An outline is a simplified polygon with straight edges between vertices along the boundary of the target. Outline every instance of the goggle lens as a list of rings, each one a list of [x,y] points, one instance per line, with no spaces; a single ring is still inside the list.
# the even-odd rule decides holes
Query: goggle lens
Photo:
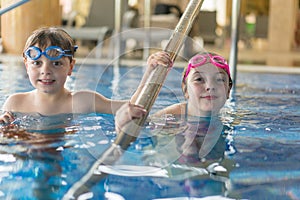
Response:
[[[200,64],[204,63],[205,61],[206,63],[206,58],[203,56],[199,56],[195,57],[193,60],[192,59],[190,63],[194,66]]]
[[[62,57],[64,54],[64,52],[63,52],[58,49],[49,49],[46,51],[45,52],[47,56],[47,57],[56,58]]]
[[[211,60],[215,63],[219,64],[220,65],[226,65],[227,64],[225,59],[219,56],[215,56],[211,57]]]
[[[26,56],[33,60],[38,59],[39,55],[40,57],[40,52],[35,49],[31,48],[30,48],[26,51],[25,55],[26,53]]]

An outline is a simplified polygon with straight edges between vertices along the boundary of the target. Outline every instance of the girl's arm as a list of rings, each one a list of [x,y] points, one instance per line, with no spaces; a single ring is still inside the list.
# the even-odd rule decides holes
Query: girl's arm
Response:
[[[163,51],[160,51],[149,56],[148,60],[147,61],[147,67],[145,73],[144,73],[139,85],[136,91],[132,97],[130,101],[131,103],[135,103],[138,96],[141,92],[144,85],[146,84],[147,80],[152,72],[156,67],[161,66],[167,67],[167,66],[171,67],[172,66],[171,64],[172,62],[168,53]]]

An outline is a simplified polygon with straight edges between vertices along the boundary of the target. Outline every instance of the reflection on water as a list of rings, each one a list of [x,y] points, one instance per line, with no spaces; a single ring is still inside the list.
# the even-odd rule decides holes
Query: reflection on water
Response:
[[[174,197],[179,195],[200,197],[216,195],[221,195],[225,196],[230,186],[229,173],[234,166],[234,162],[225,156],[233,154],[231,141],[228,136],[231,131],[230,127],[223,125],[222,121],[218,118],[205,118],[187,122],[173,120],[171,122],[169,117],[165,120],[152,118],[150,125],[143,130],[140,136],[134,143],[122,156],[116,163],[116,166],[99,166],[98,170],[104,173],[111,174],[105,180],[107,192],[120,192],[125,199],[130,199],[133,194],[131,190],[127,191],[128,180],[135,187],[144,188],[152,192],[151,198]],[[145,198],[144,189],[140,191],[134,191],[135,198]],[[92,190],[96,196],[100,195],[95,186]],[[203,188],[199,190],[200,184]],[[154,123],[159,121],[159,124]]]
[[[112,127],[112,116],[108,116],[110,123],[105,119],[106,117],[96,115],[92,113],[90,114],[73,116],[67,115],[57,115],[50,118],[38,115],[25,115],[18,114],[18,124],[2,127],[0,133],[1,136],[0,141],[0,175],[1,183],[0,192],[5,199],[60,199],[66,191],[66,188],[76,180],[89,168],[91,163],[95,160],[95,151],[99,154],[104,150],[114,134]],[[42,127],[46,127],[50,124],[52,129],[39,129]],[[109,132],[105,135],[102,130],[102,126]],[[88,126],[78,126],[84,122]],[[99,123],[94,122],[99,119]],[[97,145],[102,145],[102,147],[97,147]],[[30,121],[34,122],[31,125]],[[30,124],[30,126],[25,125]]]
[[[1,162],[5,165],[5,169],[1,171],[1,178],[3,182],[1,185],[1,189],[5,197],[15,199],[29,198],[44,199],[46,197],[49,199],[57,199],[57,194],[61,187],[62,168],[61,163],[64,159],[61,153],[64,149],[73,147],[67,143],[65,136],[69,134],[72,134],[77,130],[69,128],[75,126],[70,126],[70,115],[61,115],[48,118],[36,114],[32,115],[16,113],[16,120],[10,125],[2,126],[0,132],[1,136],[1,140],[0,150],[2,159]],[[27,192],[22,194],[22,190],[26,190]],[[15,194],[18,190],[21,194]],[[19,183],[14,182],[19,179]],[[28,191],[29,187],[33,190]],[[27,197],[23,195],[28,193]],[[16,183],[17,187],[13,186]],[[6,176],[4,172],[8,173]]]
[[[179,184],[175,187],[186,194],[199,196],[204,194],[215,195],[224,195],[229,183],[228,176],[234,164],[224,156],[231,142],[226,140],[231,127],[224,126],[220,119],[205,118],[198,121],[191,121],[187,123],[181,120],[177,121],[176,118],[165,120],[165,125],[161,120],[155,119],[144,130],[141,135],[116,163],[116,166],[99,166],[98,170],[111,175],[102,180],[91,190],[95,196],[101,197],[104,188],[101,182],[105,181],[106,191],[125,190],[119,184],[124,184],[128,181],[126,177],[133,177],[137,184],[144,179],[150,184],[155,183],[150,187],[156,191],[155,197],[160,199],[159,185],[166,187],[174,187],[174,180]],[[70,177],[70,174],[83,174],[113,141],[115,137],[112,116],[106,115],[111,121],[95,114],[73,116],[69,115],[60,115],[46,118],[40,115],[28,115],[17,113],[17,121],[11,125],[2,127],[1,134],[1,153],[3,161],[7,164],[6,172],[9,176],[2,175],[2,186],[7,189],[4,196],[9,197],[8,192],[16,189],[9,186],[13,181],[8,177],[20,178],[20,189],[29,183],[31,189],[31,198],[43,199],[46,194],[49,199],[55,199],[63,194],[79,177]],[[215,186],[206,193],[197,193],[194,187],[208,181]],[[132,193],[125,192],[121,195],[127,199],[132,197]],[[167,190],[165,196],[176,196],[172,190]],[[41,127],[53,127],[46,130]],[[99,124],[94,124],[96,119]],[[155,125],[155,121],[161,122]],[[88,126],[91,122],[94,126]],[[118,184],[114,184],[117,178]],[[11,197],[17,197],[13,193]],[[189,187],[189,192],[185,191]]]

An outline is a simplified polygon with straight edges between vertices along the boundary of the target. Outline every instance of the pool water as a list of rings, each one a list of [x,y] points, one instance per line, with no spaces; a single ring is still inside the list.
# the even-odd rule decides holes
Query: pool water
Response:
[[[185,131],[195,132],[193,123],[171,124],[166,128],[166,120],[152,119],[154,124],[147,124],[137,140],[116,160],[114,167],[103,164],[97,170],[107,174],[98,180],[81,199],[181,199],[300,199],[300,130],[299,125],[300,117],[300,94],[299,75],[254,73],[238,72],[237,89],[234,100],[228,102],[223,111],[221,119],[204,119],[200,128],[213,133],[207,136],[199,135],[190,138],[191,134],[184,134]],[[114,116],[105,114],[93,113],[76,115],[70,114],[48,117],[35,114],[29,115],[17,113],[18,118],[15,122],[22,130],[2,129],[0,148],[0,199],[61,199],[78,180],[82,178],[96,161],[111,145],[116,137],[114,126]],[[88,65],[77,67],[65,86],[72,90],[88,89],[95,90],[108,97],[119,99],[129,99],[134,92],[143,72],[143,67],[125,67]],[[1,64],[0,75],[3,83],[0,87],[0,100],[1,106],[9,94],[32,89],[23,66]],[[160,94],[151,111],[154,112],[168,105],[184,100],[180,86],[181,68],[174,68],[169,74]],[[182,152],[182,145],[189,145],[189,152]],[[202,159],[194,159],[202,154]],[[198,123],[196,129],[200,130]]]

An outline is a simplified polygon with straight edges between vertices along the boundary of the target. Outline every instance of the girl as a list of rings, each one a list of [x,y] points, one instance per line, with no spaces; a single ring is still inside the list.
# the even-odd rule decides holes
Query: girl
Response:
[[[227,136],[231,129],[229,126],[223,124],[219,116],[219,111],[224,105],[229,96],[232,83],[228,64],[223,57],[212,53],[202,53],[196,55],[190,59],[188,64],[183,71],[182,80],[182,90],[187,102],[174,104],[156,113],[147,127],[151,127],[151,134],[146,134],[147,141],[150,140],[150,135],[152,141],[149,145],[152,145],[151,154],[148,145],[143,157],[144,162],[148,165],[166,168],[170,177],[181,179],[194,176],[199,176],[208,179],[225,180],[234,164],[225,155],[234,149]],[[126,129],[121,132],[124,127],[131,119],[141,117],[146,114],[141,106],[130,104],[124,104],[117,112],[115,119],[116,130],[120,135],[126,133]],[[148,60],[148,65],[150,69],[159,65],[169,65],[169,55],[164,52],[159,52],[150,56]],[[189,170],[185,170],[189,165],[201,170],[199,171]],[[192,188],[188,178],[185,187]],[[180,120],[182,115],[185,116],[185,121],[178,120],[178,114]],[[224,188],[223,183],[221,183],[220,191]],[[143,136],[136,143],[143,141]],[[182,170],[178,167],[173,166],[183,166]],[[144,76],[142,83],[144,84]],[[156,123],[157,118],[159,123]]]
[[[232,85],[232,81],[230,75],[229,66],[224,58],[218,55],[211,53],[202,53],[196,55],[190,59],[188,66],[185,67],[182,78],[182,91],[187,101],[185,102],[172,105],[156,113],[155,116],[160,116],[164,114],[181,115],[200,117],[208,117],[217,116],[220,110],[224,105],[229,96]],[[145,110],[141,106],[130,104],[126,104],[119,109],[115,118],[116,120],[116,128],[117,132],[129,121],[134,118],[138,118],[146,114]],[[168,54],[164,52],[157,52],[159,53],[152,54],[147,61],[150,69],[159,65],[166,65],[171,62]],[[144,84],[146,79],[145,74],[142,83]]]

